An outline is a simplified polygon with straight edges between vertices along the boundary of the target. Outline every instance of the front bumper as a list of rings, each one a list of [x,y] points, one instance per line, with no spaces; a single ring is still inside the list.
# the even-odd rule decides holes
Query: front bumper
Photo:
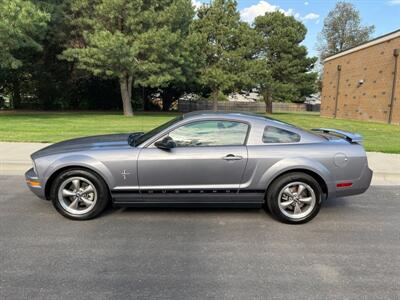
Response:
[[[25,174],[25,179],[28,186],[31,191],[37,196],[42,199],[46,199],[45,194],[44,188],[42,186],[40,180],[35,172],[33,168],[30,168]]]

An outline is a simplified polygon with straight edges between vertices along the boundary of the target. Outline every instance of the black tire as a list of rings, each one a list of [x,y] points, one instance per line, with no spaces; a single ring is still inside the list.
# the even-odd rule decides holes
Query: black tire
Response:
[[[274,218],[282,222],[290,224],[300,224],[305,223],[313,219],[318,213],[320,209],[323,195],[320,184],[311,176],[307,174],[299,172],[294,172],[282,175],[273,181],[268,189],[266,196],[266,205],[269,211]],[[288,209],[289,212],[284,213],[280,207],[281,200],[279,196],[289,184],[303,183],[307,188],[305,193],[310,193],[308,194],[314,193],[315,201],[313,201],[313,206],[310,205],[309,209],[305,209],[306,215],[297,217],[292,217],[288,216],[290,209],[296,204],[292,204]],[[300,202],[299,201],[300,205],[305,205]],[[312,191],[311,193],[309,187]]]
[[[103,179],[99,176],[91,171],[79,169],[71,169],[63,172],[58,175],[53,182],[51,188],[50,193],[50,197],[54,207],[60,214],[67,218],[74,220],[88,220],[96,217],[104,211],[108,204],[110,199],[108,189]],[[93,204],[89,211],[81,214],[75,214],[70,212],[66,210],[65,205],[63,206],[62,202],[65,202],[59,196],[60,189],[64,183],[73,178],[82,178],[84,183],[86,180],[93,185],[95,190],[96,198],[95,204]]]

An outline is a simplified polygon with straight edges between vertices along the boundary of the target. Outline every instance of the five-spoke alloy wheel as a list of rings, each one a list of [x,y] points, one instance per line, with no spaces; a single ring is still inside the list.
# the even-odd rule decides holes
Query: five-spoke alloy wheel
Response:
[[[97,192],[95,187],[93,183],[86,179],[82,177],[72,177],[65,180],[61,185],[58,192],[58,200],[64,209],[72,214],[78,215],[83,214],[89,212],[94,208],[97,201]]]
[[[270,212],[271,212],[274,217],[284,222],[294,224],[307,222],[314,218],[319,211],[321,204],[322,191],[318,182],[310,175],[303,173],[295,172],[297,173],[289,173],[280,177],[273,182],[268,190],[266,197],[266,203]]]
[[[296,219],[300,219],[307,216],[313,209],[315,207],[316,201],[314,190],[307,184],[303,182],[292,182],[283,187],[280,192],[278,197],[279,199],[278,205],[282,213],[290,218]]]
[[[104,181],[97,175],[89,171],[76,169],[77,170],[68,170],[59,174],[53,183],[51,190],[51,199],[56,209],[63,215],[71,219],[84,220],[93,218],[100,214],[105,208],[109,200],[108,191]]]

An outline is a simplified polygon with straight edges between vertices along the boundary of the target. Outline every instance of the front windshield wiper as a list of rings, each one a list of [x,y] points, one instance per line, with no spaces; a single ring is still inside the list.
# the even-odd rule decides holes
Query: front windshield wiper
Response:
[[[128,144],[133,147],[137,146],[136,145],[136,142],[137,138],[138,138],[144,134],[144,132],[134,132],[136,133],[131,133],[128,137]]]

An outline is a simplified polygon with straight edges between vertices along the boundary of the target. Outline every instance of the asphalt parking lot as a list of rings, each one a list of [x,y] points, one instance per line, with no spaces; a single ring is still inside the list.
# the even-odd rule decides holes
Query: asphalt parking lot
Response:
[[[79,222],[70,221],[58,215],[50,204],[37,198],[27,190],[22,176],[0,176],[0,299],[104,299],[108,298],[163,299],[202,299],[207,298],[230,299],[281,298],[287,299],[356,298],[396,299],[400,297],[400,187],[371,187],[367,194],[347,198],[331,199],[325,203],[319,215],[310,223],[298,226],[281,224],[275,221],[261,210],[247,209],[120,209],[110,210],[100,218],[91,221]]]

